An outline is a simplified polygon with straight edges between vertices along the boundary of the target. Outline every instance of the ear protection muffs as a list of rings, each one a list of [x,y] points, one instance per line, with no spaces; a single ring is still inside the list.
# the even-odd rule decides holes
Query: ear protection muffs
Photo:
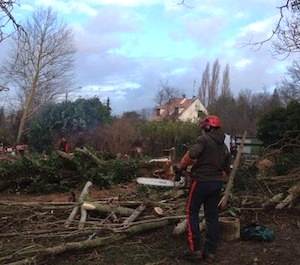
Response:
[[[205,124],[203,127],[203,129],[205,132],[209,132],[211,130],[211,126],[209,124]]]

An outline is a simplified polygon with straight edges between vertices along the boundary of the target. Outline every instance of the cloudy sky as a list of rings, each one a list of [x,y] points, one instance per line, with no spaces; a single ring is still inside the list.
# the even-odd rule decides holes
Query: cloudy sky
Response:
[[[237,95],[239,91],[247,89],[257,93],[266,89],[271,91],[282,79],[290,59],[282,61],[273,57],[271,50],[271,43],[267,43],[258,50],[246,44],[250,41],[262,41],[269,37],[275,27],[280,15],[277,7],[286,1],[280,0],[211,0],[207,1],[197,0],[184,0],[186,5],[176,5],[180,0],[20,0],[20,7],[16,7],[12,12],[18,22],[24,20],[40,6],[52,6],[74,31],[77,48],[76,59],[76,83],[81,89],[77,91],[77,96],[85,97],[98,96],[104,103],[109,96],[113,113],[118,115],[126,111],[138,110],[156,106],[154,98],[162,82],[183,91],[189,98],[197,94],[203,72],[208,62],[212,65],[217,58],[221,66],[221,74],[227,63],[230,67],[230,80],[232,92]],[[0,43],[0,64],[5,56],[5,43]]]

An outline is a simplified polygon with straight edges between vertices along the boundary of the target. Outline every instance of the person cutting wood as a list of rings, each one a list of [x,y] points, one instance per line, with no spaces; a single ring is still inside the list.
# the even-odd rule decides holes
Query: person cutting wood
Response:
[[[218,206],[221,196],[221,190],[225,180],[226,175],[230,174],[230,153],[224,141],[225,135],[221,129],[221,121],[217,116],[211,115],[207,115],[200,123],[202,130],[201,134],[182,158],[179,167],[182,170],[186,170],[188,166],[192,165],[190,176],[191,181],[188,194],[186,209],[187,227],[189,251],[183,254],[183,257],[190,260],[200,260],[204,259],[208,262],[214,262],[219,238],[219,211]],[[206,240],[202,243],[199,226],[199,211],[203,203],[204,209],[204,216],[207,227]]]

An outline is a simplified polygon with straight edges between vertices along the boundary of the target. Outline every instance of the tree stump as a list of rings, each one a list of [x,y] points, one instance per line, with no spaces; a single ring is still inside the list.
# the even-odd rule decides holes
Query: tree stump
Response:
[[[223,241],[231,241],[236,240],[240,238],[240,222],[238,218],[230,217],[221,217],[219,218],[220,228],[220,239]]]

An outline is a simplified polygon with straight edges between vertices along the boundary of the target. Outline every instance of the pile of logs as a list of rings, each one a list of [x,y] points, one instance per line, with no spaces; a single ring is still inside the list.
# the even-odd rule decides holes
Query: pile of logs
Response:
[[[267,158],[261,160],[258,164],[259,174],[257,180],[260,183],[265,186],[268,193],[268,200],[262,204],[264,209],[269,209],[273,208],[277,209],[290,208],[300,205],[300,168],[296,168],[291,171],[288,175],[278,176],[273,176],[268,173],[274,168],[274,163]]]

